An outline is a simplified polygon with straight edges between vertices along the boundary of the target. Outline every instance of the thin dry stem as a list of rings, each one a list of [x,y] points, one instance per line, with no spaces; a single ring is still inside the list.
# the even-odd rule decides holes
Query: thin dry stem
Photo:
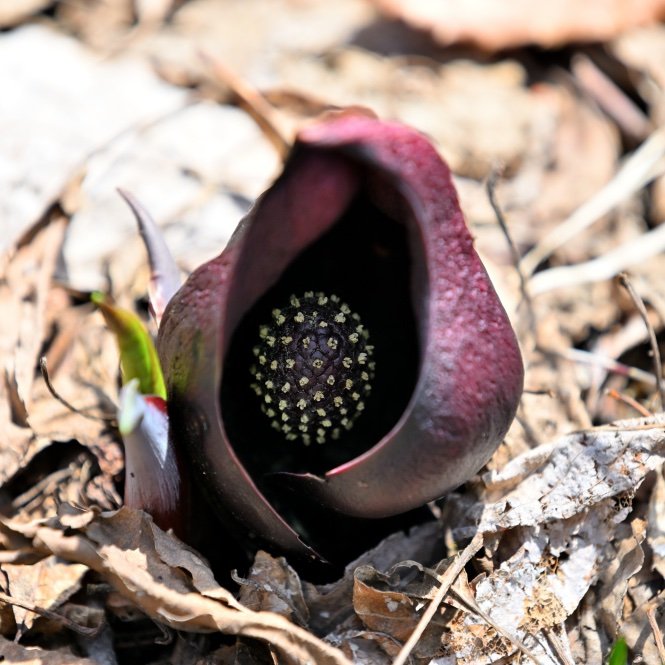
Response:
[[[545,353],[555,355],[571,362],[597,366],[615,374],[626,377],[653,387],[658,385],[657,378],[652,374],[641,369],[630,366],[620,362],[612,358],[581,349],[570,348],[563,350],[549,350]]]
[[[518,650],[538,665],[540,663],[537,657],[526,645],[500,625],[493,621],[490,615],[483,611],[472,596],[466,592],[462,593],[460,589],[451,588],[451,593],[462,606],[472,613],[478,616],[490,626],[500,635],[508,641]]]
[[[621,274],[620,279],[621,283],[628,292],[645,324],[649,338],[654,368],[654,372],[657,378],[657,384],[660,407],[661,412],[665,405],[665,389],[663,385],[663,372],[661,360],[656,334],[650,322],[646,308],[642,299],[634,288],[626,274]]]
[[[0,602],[19,607],[25,610],[57,622],[61,625],[70,629],[82,635],[89,637],[93,637],[98,634],[100,628],[90,628],[76,623],[64,616],[56,612],[51,611],[25,601],[20,601],[0,591]]]
[[[643,417],[652,417],[654,414],[647,409],[634,399],[629,396],[625,395],[614,389],[610,389],[605,392],[609,397],[625,404],[633,409]]]
[[[487,181],[487,192],[490,204],[509,247],[513,263],[519,279],[521,299],[527,310],[527,327],[535,336],[536,324],[536,318],[530,293],[527,278],[521,266],[521,258],[509,231],[505,218],[496,198],[496,184],[498,176],[498,171],[492,171]]]
[[[51,381],[47,365],[47,360],[45,356],[41,356],[39,363],[41,373],[47,388],[52,396],[66,408],[71,412],[90,420],[112,424],[116,423],[115,417],[109,416],[97,416],[93,414],[89,414],[77,408],[70,403],[57,392]]]
[[[665,663],[665,646],[663,643],[663,637],[656,620],[654,607],[650,607],[646,612],[649,623],[652,630],[661,663]]]
[[[551,629],[543,631],[546,637],[548,642],[560,660],[563,665],[576,665],[572,655],[570,646],[565,628],[565,624],[561,624],[553,627]],[[556,631],[557,627],[560,630],[558,635]]]
[[[276,150],[282,159],[287,155],[292,142],[288,136],[288,131],[282,125],[275,109],[270,105],[262,94],[217,58],[205,51],[201,51],[200,56],[209,67],[214,77],[215,81],[229,88],[239,101],[242,107],[256,123]]]
[[[600,69],[596,65],[589,57],[580,53],[573,57],[571,65],[573,74],[581,86],[619,126],[623,132],[635,140],[643,140],[653,128],[649,119],[645,114],[623,91],[619,86]]]

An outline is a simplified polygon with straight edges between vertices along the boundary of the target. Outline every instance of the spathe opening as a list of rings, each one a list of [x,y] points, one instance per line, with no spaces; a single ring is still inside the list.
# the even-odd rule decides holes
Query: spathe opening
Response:
[[[312,526],[320,509],[303,510],[304,498],[294,498],[272,474],[282,471],[323,475],[327,471],[356,457],[371,448],[395,426],[408,404],[417,381],[420,355],[419,333],[412,296],[414,291],[409,230],[406,223],[393,217],[374,203],[376,192],[362,186],[356,197],[333,227],[303,252],[289,265],[280,278],[247,312],[234,332],[226,355],[220,396],[225,430],[236,453],[260,489],[283,517],[301,531],[304,538],[320,548],[325,556],[335,558],[329,544],[317,542],[326,535]],[[257,342],[261,326],[270,321],[273,309],[283,307],[293,295],[299,296],[308,290],[337,296],[360,316],[369,333],[375,367],[371,393],[364,398],[365,408],[351,428],[334,441],[306,446],[300,440],[288,441],[282,433],[272,428],[270,419],[260,410],[261,400],[251,388],[250,366],[257,361],[251,351]],[[374,520],[371,528],[360,526],[365,520],[351,520],[363,535],[344,557],[359,553],[395,528],[394,519],[382,526]],[[401,198],[394,190],[383,200]],[[256,247],[258,262],[263,248]]]
[[[406,226],[382,212],[361,192],[334,226],[290,264],[277,283],[252,306],[234,332],[226,358],[221,393],[225,429],[236,453],[260,486],[262,475],[280,471],[322,473],[363,453],[379,441],[396,424],[407,405],[416,383],[419,358],[418,334],[411,297],[411,261]],[[374,348],[375,371],[371,392],[365,399],[365,409],[349,431],[344,431],[339,440],[306,446],[300,441],[287,441],[283,434],[274,430],[269,420],[260,409],[261,400],[251,388],[250,366],[256,361],[251,351],[258,341],[261,326],[270,321],[272,310],[288,303],[291,295],[299,295],[307,291],[317,291],[338,296],[359,314],[369,333],[369,342]]]

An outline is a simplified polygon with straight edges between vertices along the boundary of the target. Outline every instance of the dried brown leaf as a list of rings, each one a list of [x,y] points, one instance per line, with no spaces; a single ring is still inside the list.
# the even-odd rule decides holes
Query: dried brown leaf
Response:
[[[602,653],[607,650],[607,645],[602,645],[602,633],[597,624],[595,597],[592,591],[585,598],[579,610],[580,620],[573,624],[569,633],[575,663],[584,663],[588,665],[602,665],[605,661]]]
[[[340,636],[342,641],[340,647],[346,656],[356,665],[390,665],[399,652],[401,644],[393,638],[383,633],[360,630],[348,631]]]
[[[548,47],[560,46],[569,41],[603,41],[631,27],[657,21],[665,15],[665,4],[660,0],[589,0],[582,5],[574,0],[560,0],[539,6],[527,0],[517,0],[507,3],[496,0],[473,0],[462,3],[448,2],[433,3],[426,0],[374,0],[377,5],[392,16],[399,17],[417,28],[430,31],[437,41],[445,45],[460,42],[471,43],[487,50],[497,50],[533,43]]]
[[[260,550],[256,555],[252,566],[246,579],[235,576],[236,581],[241,585],[239,600],[244,606],[255,611],[268,611],[277,613],[302,626],[306,626],[309,619],[309,612],[303,594],[300,578],[283,557],[273,558],[266,552]]]
[[[518,526],[529,526],[576,516],[594,506],[623,493],[634,492],[648,472],[662,464],[665,453],[665,436],[662,416],[649,419],[638,419],[619,422],[613,425],[572,433],[562,438],[552,447],[547,461],[522,481],[517,488],[494,503],[478,505],[480,521],[477,527],[484,532],[493,532]],[[491,472],[486,477],[489,484],[509,483],[512,476],[523,476],[523,466],[532,464],[534,456],[538,462],[542,461],[542,454],[537,449],[526,453],[510,463],[500,471]]]
[[[8,640],[0,636],[0,655],[5,663],[19,663],[22,665],[99,665],[96,661],[86,658],[75,657],[69,649],[46,650],[38,647],[27,647]]]
[[[48,443],[42,440],[35,440],[28,422],[28,417],[39,352],[46,334],[45,325],[45,312],[48,292],[56,261],[65,232],[66,220],[61,218],[54,220],[38,233],[32,242],[19,248],[13,256],[6,255],[0,258],[1,268],[5,276],[0,288],[0,355],[3,359],[2,376],[0,383],[0,429],[5,433],[0,443],[0,486],[28,463],[31,458]]]
[[[437,577],[432,571],[426,572],[422,565],[415,561],[402,561],[384,572],[376,570],[373,566],[365,565],[357,568],[354,575],[353,603],[356,614],[367,630],[358,634],[354,639],[370,640],[387,654],[395,658],[395,645],[402,645],[407,642],[421,622],[425,609],[436,594],[441,576]],[[418,662],[428,662],[440,653],[442,635],[452,614],[443,606],[437,611],[419,636],[408,656]],[[437,571],[444,572],[453,560],[444,560],[437,565]]]
[[[38,479],[32,487],[24,488],[21,497],[13,497],[15,508],[37,517],[55,513],[54,499],[87,503],[109,509],[120,504],[115,482],[125,466],[118,436],[108,422],[101,419],[91,419],[71,411],[55,399],[40,376],[33,384],[29,413],[29,447],[22,466],[13,471],[32,465],[33,452],[60,444],[71,447],[73,441],[86,447],[92,455],[81,454],[77,462],[72,464],[62,456],[50,455],[46,465],[43,457],[34,470]],[[92,317],[73,305],[68,297],[64,298],[61,289],[53,288],[49,294],[46,315],[49,344],[45,347],[51,381],[60,395],[83,413],[93,416],[115,415],[114,399],[117,388],[118,357],[115,342],[97,317]],[[58,332],[63,330],[62,325],[72,327],[62,345]]]
[[[31,565],[1,564],[0,569],[4,574],[8,582],[6,591],[9,596],[22,604],[46,610],[54,610],[58,608],[76,593],[81,587],[83,577],[88,570],[83,564],[59,562],[55,557],[51,556]],[[30,630],[39,616],[17,605],[13,608],[16,624],[20,626],[19,635]]]
[[[0,299],[4,312],[0,326],[0,342],[8,357],[5,370],[15,387],[16,396],[20,401],[20,408],[15,409],[15,417],[21,425],[27,425],[27,415],[39,352],[45,335],[45,312],[48,293],[65,232],[67,220],[62,217],[54,220],[28,244],[21,247],[11,259],[5,256],[4,277]]]
[[[329,584],[316,586],[306,582],[302,585],[310,616],[310,627],[318,634],[329,634],[355,614],[352,602],[355,570],[361,566],[369,565],[379,571],[384,571],[405,560],[414,560],[427,565],[436,563],[443,548],[443,536],[440,523],[431,522],[413,528],[407,533],[395,533],[385,539],[374,548],[365,553],[346,566],[344,574],[340,580]]]
[[[481,501],[466,516],[476,515],[476,524],[468,529],[452,528],[458,536],[480,532],[501,534],[511,555],[503,558],[491,572],[475,581],[472,591],[471,613],[456,618],[446,644],[463,662],[484,663],[508,656],[515,644],[522,643],[544,662],[557,662],[558,654],[550,648],[554,642],[543,639],[543,631],[554,629],[572,615],[596,581],[601,579],[607,614],[617,619],[627,587],[627,580],[641,568],[643,559],[640,540],[644,539],[643,526],[634,533],[622,522],[631,511],[633,495],[650,469],[658,468],[663,462],[665,443],[662,418],[619,422],[615,426],[582,431],[565,437],[557,443],[525,453],[507,464],[502,470],[490,472],[486,476],[493,493],[505,492],[503,498],[489,503]],[[561,642],[563,653],[571,648]]]
[[[353,596],[353,601],[355,612],[368,630],[387,634],[402,642],[406,641],[416,626],[419,618],[415,603],[404,592],[376,588],[377,581],[381,581],[385,586],[386,576],[380,574],[373,568],[369,566],[363,566],[356,569]]]
[[[229,592],[218,586],[211,591],[215,598],[202,595],[194,586],[193,580],[199,580],[206,587],[210,587],[211,572],[202,570],[203,561],[173,536],[160,531],[144,513],[123,508],[114,513],[101,513],[81,529],[66,528],[57,521],[24,525],[12,523],[10,527],[32,538],[36,546],[61,558],[85,564],[102,575],[118,591],[154,620],[176,629],[195,632],[221,632],[260,639],[268,642],[281,652],[288,662],[299,663],[315,662],[324,665],[348,665],[347,659],[337,650],[280,616],[269,612],[254,612],[241,606]],[[170,560],[177,559],[178,567],[169,564],[159,554]]]

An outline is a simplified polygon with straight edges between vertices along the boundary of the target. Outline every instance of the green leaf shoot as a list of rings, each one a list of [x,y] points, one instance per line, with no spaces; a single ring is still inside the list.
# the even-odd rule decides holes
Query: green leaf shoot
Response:
[[[166,390],[160,363],[155,346],[149,333],[137,315],[132,312],[119,307],[110,302],[108,297],[99,292],[94,292],[91,296],[91,300],[99,309],[103,315],[107,325],[114,334],[119,348],[123,386],[133,379],[138,379],[140,393],[146,395],[156,395],[166,400]]]
[[[619,637],[615,642],[610,653],[608,660],[608,665],[628,665],[628,648],[625,640],[623,637]]]

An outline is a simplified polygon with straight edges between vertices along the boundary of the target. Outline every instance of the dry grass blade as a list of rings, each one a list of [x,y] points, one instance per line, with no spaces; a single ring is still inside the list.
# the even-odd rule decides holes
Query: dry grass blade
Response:
[[[523,257],[521,264],[523,272],[527,275],[532,275],[540,263],[547,259],[554,251],[565,244],[609,211],[616,205],[660,175],[665,171],[665,127],[657,130],[628,158],[617,174],[594,196],[575,211],[570,217],[539,241],[537,245]]]

